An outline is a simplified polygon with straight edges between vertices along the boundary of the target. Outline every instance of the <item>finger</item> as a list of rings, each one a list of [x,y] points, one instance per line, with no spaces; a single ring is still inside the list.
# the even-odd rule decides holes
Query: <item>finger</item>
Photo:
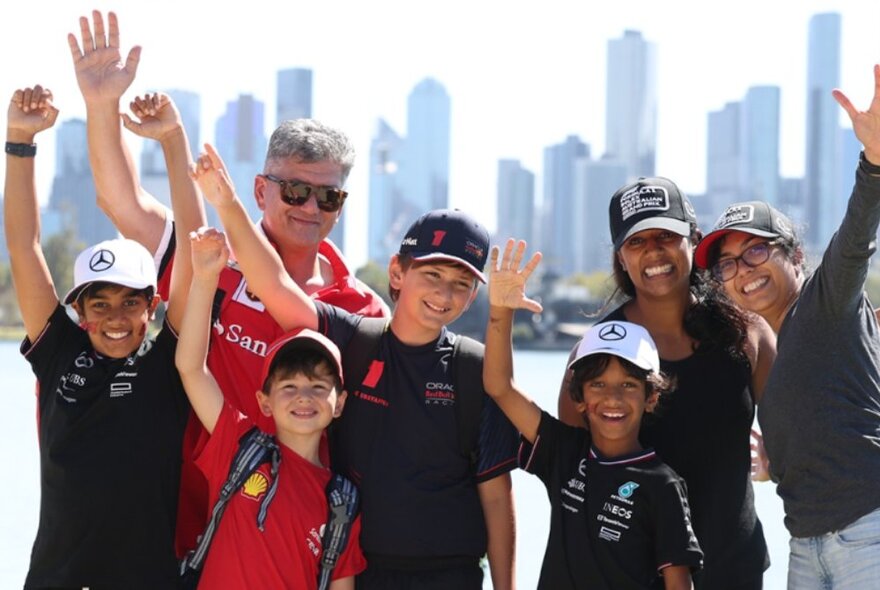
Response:
[[[129,52],[126,59],[125,70],[129,72],[133,76],[136,74],[141,54],[141,46],[133,46]]]
[[[24,95],[24,91],[20,89],[14,90],[14,92],[10,101],[15,104],[21,110]]]
[[[510,265],[511,252],[512,252],[514,245],[514,240],[511,238],[507,240],[502,257],[501,270],[508,270]]]
[[[752,428],[751,431],[751,435],[756,439],[760,441],[764,440],[763,439],[762,433],[756,429]]]
[[[27,87],[23,91],[22,99],[21,103],[21,107],[24,112],[30,112],[31,107],[32,93],[33,93],[32,88]]]
[[[516,243],[512,264],[512,270],[519,270],[525,250],[526,244],[522,239]]]
[[[68,33],[67,38],[69,47],[74,64],[75,64],[84,56],[79,46],[79,43],[77,39],[74,34]]]
[[[91,53],[94,49],[94,42],[88,20],[86,17],[80,17],[79,21],[81,34],[83,54]]]
[[[94,41],[96,49],[101,49],[106,47],[107,43],[104,26],[103,17],[100,11],[94,10],[92,14],[94,26]]]
[[[218,170],[224,170],[225,172],[225,167],[221,158],[212,145],[208,143],[204,143],[207,155],[210,160],[212,166]]]
[[[523,298],[523,307],[528,310],[534,313],[542,313],[543,309],[542,305],[538,302],[530,298]]]
[[[851,121],[854,122],[858,112],[853,105],[847,96],[839,89],[834,89],[832,92],[832,96],[841,107],[845,110]]]
[[[54,125],[57,119],[58,113],[59,115],[59,110],[50,103],[52,102],[48,102],[46,108],[46,114],[44,117],[47,123],[47,126],[50,127]]]
[[[31,110],[36,110],[40,105],[43,93],[43,87],[38,84],[33,87],[31,94],[30,101],[30,106]]]
[[[497,265],[499,253],[499,247],[496,245],[491,247],[490,254],[490,272],[498,271]]]
[[[139,135],[140,124],[134,121],[128,114],[122,113],[121,115],[123,126],[130,131],[134,133]]]
[[[522,272],[523,276],[527,279],[537,267],[542,259],[542,254],[539,252],[535,252],[524,268]]]
[[[109,46],[117,48],[119,47],[119,35],[118,20],[116,14],[111,11],[108,14],[108,24],[109,36],[108,38]]]

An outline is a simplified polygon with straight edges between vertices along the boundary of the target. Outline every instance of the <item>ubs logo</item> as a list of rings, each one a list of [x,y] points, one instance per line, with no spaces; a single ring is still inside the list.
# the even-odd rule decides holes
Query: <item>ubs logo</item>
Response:
[[[102,272],[107,270],[112,267],[115,262],[115,255],[110,251],[105,249],[101,249],[92,256],[89,262],[89,269],[95,272]]]
[[[626,329],[621,325],[616,323],[612,323],[600,329],[599,338],[605,341],[618,341],[622,340],[626,337],[627,333]]]

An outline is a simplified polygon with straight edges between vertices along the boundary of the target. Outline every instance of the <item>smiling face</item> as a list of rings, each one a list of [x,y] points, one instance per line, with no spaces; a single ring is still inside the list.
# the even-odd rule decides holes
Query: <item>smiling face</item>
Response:
[[[604,370],[598,375],[586,378],[581,385],[583,399],[576,403],[577,410],[587,419],[593,445],[606,457],[613,457],[632,453],[642,449],[638,439],[638,434],[643,414],[651,409],[656,402],[657,394],[653,392],[648,398],[646,382],[628,370],[616,356],[607,355],[607,363]]]
[[[389,266],[389,286],[399,291],[391,325],[396,336],[408,345],[426,343],[437,337],[443,327],[457,319],[468,307],[476,295],[477,280],[474,274],[462,265],[448,262],[413,262],[405,267],[395,255]]]
[[[298,369],[290,371],[279,369],[274,372],[267,385],[268,393],[257,391],[257,400],[263,414],[272,417],[275,423],[279,438],[284,443],[292,437],[311,437],[320,434],[330,423],[332,419],[339,416],[343,408],[346,394],[339,391],[336,378],[328,362],[322,359],[310,372]]]
[[[310,198],[302,206],[290,205],[281,200],[281,186],[261,175],[256,177],[254,191],[258,206],[263,212],[263,225],[270,239],[283,250],[288,248],[295,249],[317,248],[321,241],[327,237],[337,222],[344,207],[334,212],[328,212],[320,210],[314,197]],[[344,181],[343,168],[341,164],[327,160],[315,162],[305,162],[297,158],[271,159],[266,164],[264,173],[288,181],[302,182],[316,186],[342,188]]]
[[[634,234],[625,241],[617,252],[617,261],[625,271],[633,285],[636,297],[654,297],[659,298],[671,295],[680,296],[688,291],[692,264],[692,244],[688,238],[664,229],[649,229]]]
[[[91,343],[96,352],[108,358],[125,358],[138,349],[144,340],[150,319],[158,304],[158,297],[148,298],[143,291],[112,284],[91,292],[89,290],[72,305],[79,317],[81,324],[86,328]]]
[[[777,332],[791,303],[797,298],[803,279],[803,274],[799,265],[789,257],[780,245],[771,245],[768,260],[754,268],[738,260],[736,275],[722,284],[726,293],[738,306],[762,316]],[[769,239],[738,231],[732,231],[719,240],[720,244],[717,258],[713,260],[713,264],[721,260],[739,257],[748,249]]]

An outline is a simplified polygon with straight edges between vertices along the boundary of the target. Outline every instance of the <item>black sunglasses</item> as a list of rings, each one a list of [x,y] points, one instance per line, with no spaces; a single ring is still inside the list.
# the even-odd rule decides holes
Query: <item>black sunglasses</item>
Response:
[[[266,179],[279,184],[282,201],[291,206],[303,206],[313,194],[314,195],[319,209],[326,212],[335,212],[341,208],[348,194],[346,191],[332,187],[318,187],[302,182],[284,180],[269,174],[262,174]]]
[[[721,259],[711,267],[711,273],[714,279],[720,282],[726,282],[732,279],[736,275],[740,261],[749,267],[754,268],[766,262],[770,256],[771,247],[780,243],[776,241],[764,241],[753,245],[742,252],[739,256]]]

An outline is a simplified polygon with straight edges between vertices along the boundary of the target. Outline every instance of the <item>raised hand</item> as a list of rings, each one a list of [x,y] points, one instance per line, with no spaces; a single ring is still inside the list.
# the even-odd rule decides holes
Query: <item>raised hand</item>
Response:
[[[876,165],[880,165],[880,65],[874,65],[874,95],[867,111],[860,111],[855,108],[847,96],[840,89],[834,89],[832,93],[834,98],[847,113],[852,122],[854,132],[865,149],[865,155],[869,162]]]
[[[229,255],[229,249],[223,232],[211,227],[202,227],[188,234],[190,238],[193,273],[195,277],[203,279],[216,279],[228,261]]]
[[[489,282],[489,302],[491,306],[515,309],[526,309],[539,314],[543,309],[541,304],[525,295],[525,285],[529,277],[538,265],[542,257],[540,252],[534,254],[525,266],[520,269],[526,246],[525,242],[521,240],[515,244],[514,239],[509,239],[506,244],[500,265],[498,264],[499,248],[496,246],[492,248],[490,259]]]
[[[136,97],[130,104],[130,108],[137,120],[133,119],[127,114],[122,114],[123,125],[130,131],[141,137],[162,141],[175,134],[180,133],[183,128],[181,117],[170,97],[162,93],[149,93]]]
[[[50,90],[38,85],[31,88],[18,89],[14,92],[8,108],[7,119],[7,136],[10,141],[25,142],[30,142],[37,133],[53,126],[56,120],[59,110],[52,105],[52,94]]]
[[[82,48],[73,34],[68,34],[68,42],[73,60],[77,82],[86,102],[118,101],[133,81],[136,73],[141,51],[140,46],[133,46],[123,63],[119,45],[119,29],[116,15],[112,12],[108,12],[108,27],[109,31],[105,32],[103,17],[100,11],[94,10],[92,14],[94,32],[90,29],[88,17],[80,17],[79,21],[81,32]]]
[[[190,172],[191,178],[197,182],[205,199],[215,207],[226,205],[234,201],[235,197],[234,187],[222,160],[213,147],[208,143],[204,144],[206,151],[200,155]]]

